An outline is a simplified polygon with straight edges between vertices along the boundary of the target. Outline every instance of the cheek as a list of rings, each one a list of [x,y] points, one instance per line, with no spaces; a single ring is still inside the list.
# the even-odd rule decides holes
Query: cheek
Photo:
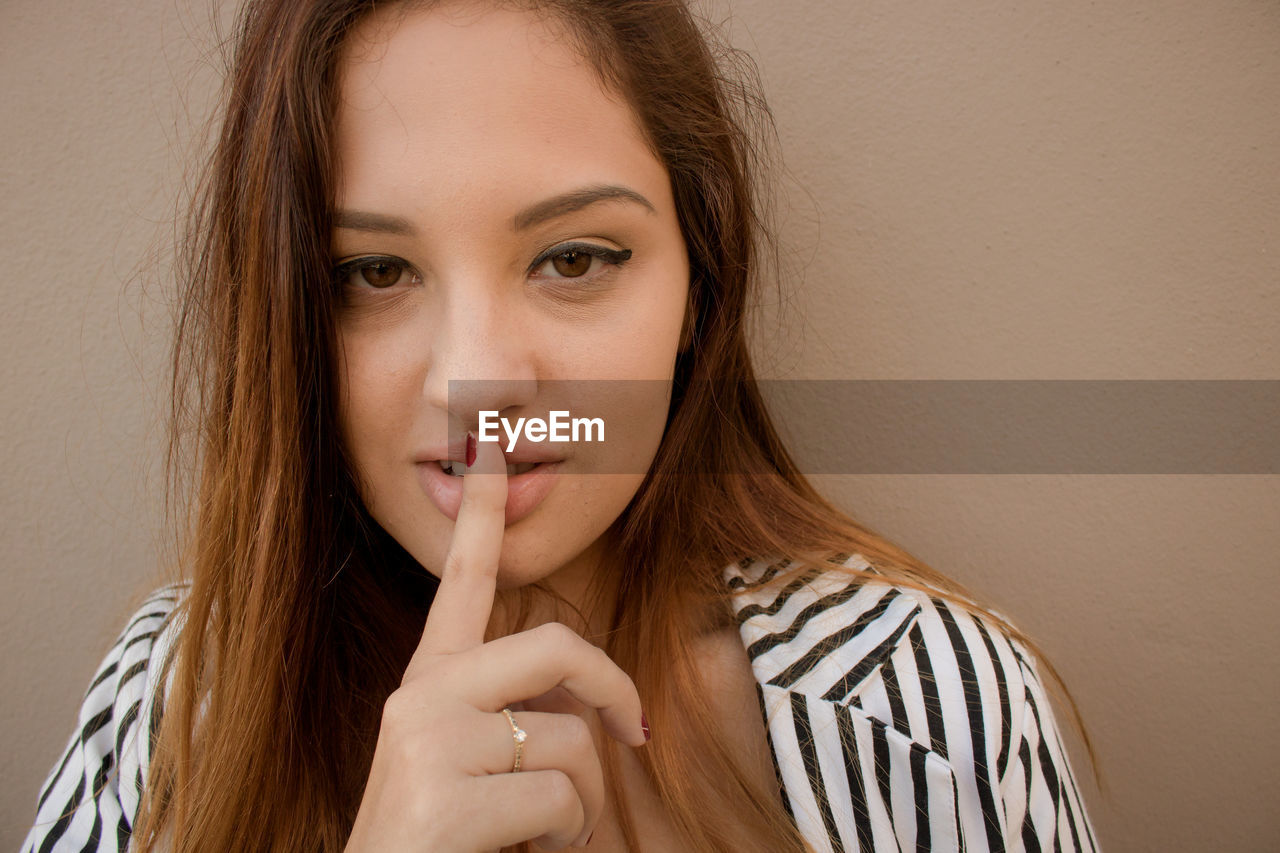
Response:
[[[638,355],[653,363],[663,364],[667,369],[672,366],[679,348],[688,310],[689,294],[689,274],[687,264],[679,264],[670,274],[663,287],[650,293],[645,308],[651,333],[639,337],[635,342]]]
[[[640,380],[626,379],[614,382],[592,383],[599,412],[603,414],[606,427],[605,441],[597,444],[579,444],[586,462],[595,470],[612,474],[643,475],[649,468],[662,439],[671,397],[671,385],[668,379],[654,380],[645,378]]]
[[[376,448],[394,446],[388,440],[405,417],[411,417],[414,398],[414,376],[390,349],[362,336],[351,336],[342,339],[344,358],[339,370],[339,417],[344,441],[357,464],[364,470],[376,468]]]
[[[641,286],[624,307],[615,312],[615,319],[608,328],[599,330],[585,346],[591,350],[591,358],[580,357],[595,375],[606,374],[616,378],[645,379],[665,379],[670,377],[678,350],[686,313],[688,294],[687,279],[663,280],[640,282]]]

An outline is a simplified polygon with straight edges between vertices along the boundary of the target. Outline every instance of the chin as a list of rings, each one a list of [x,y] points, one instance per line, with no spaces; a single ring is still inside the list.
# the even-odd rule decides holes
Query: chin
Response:
[[[569,542],[552,536],[550,531],[540,531],[530,528],[522,532],[517,524],[507,529],[504,539],[503,552],[499,561],[497,581],[498,589],[511,589],[530,584],[549,578],[581,556],[592,547],[593,541]]]

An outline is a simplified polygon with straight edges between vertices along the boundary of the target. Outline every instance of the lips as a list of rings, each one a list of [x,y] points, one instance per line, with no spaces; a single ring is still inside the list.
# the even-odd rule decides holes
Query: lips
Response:
[[[561,459],[557,461],[508,463],[508,492],[504,512],[505,524],[510,525],[530,514],[545,498],[557,481],[562,465]],[[443,515],[456,522],[462,498],[463,477],[451,474],[444,469],[439,458],[416,462],[415,467],[420,486]],[[513,475],[510,470],[514,467],[529,469]]]
[[[465,463],[457,460],[446,460],[442,459],[436,461],[444,471],[452,476],[462,477],[465,472]],[[533,462],[507,463],[506,472],[509,477],[517,476],[531,470],[537,463]]]
[[[526,442],[519,442],[509,450],[504,444],[501,448],[508,466],[508,474],[523,473],[523,469],[513,473],[512,466],[526,465],[536,463],[548,463],[561,461],[565,456],[554,447]],[[434,462],[441,463],[452,461],[460,465],[466,453],[464,440],[453,442],[448,445],[435,445],[414,456],[416,463]]]

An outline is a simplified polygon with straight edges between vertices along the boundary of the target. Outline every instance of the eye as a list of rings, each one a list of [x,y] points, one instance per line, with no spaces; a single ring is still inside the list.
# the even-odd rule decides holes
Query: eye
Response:
[[[418,279],[409,264],[398,258],[380,256],[360,258],[345,262],[336,267],[333,273],[335,284],[359,288],[386,289],[402,282],[409,282]]]
[[[632,257],[631,250],[615,250],[584,243],[571,243],[553,247],[539,256],[532,265],[531,274],[537,277],[553,279],[593,279],[608,272],[607,268],[620,266]]]

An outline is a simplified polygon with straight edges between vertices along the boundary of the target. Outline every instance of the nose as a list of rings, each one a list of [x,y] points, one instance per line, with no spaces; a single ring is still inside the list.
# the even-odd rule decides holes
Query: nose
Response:
[[[450,434],[477,429],[481,411],[505,412],[509,409],[530,404],[538,392],[535,344],[517,308],[490,290],[480,287],[459,287],[453,292],[465,295],[465,299],[453,299],[432,336],[424,393],[430,405],[448,413]]]

